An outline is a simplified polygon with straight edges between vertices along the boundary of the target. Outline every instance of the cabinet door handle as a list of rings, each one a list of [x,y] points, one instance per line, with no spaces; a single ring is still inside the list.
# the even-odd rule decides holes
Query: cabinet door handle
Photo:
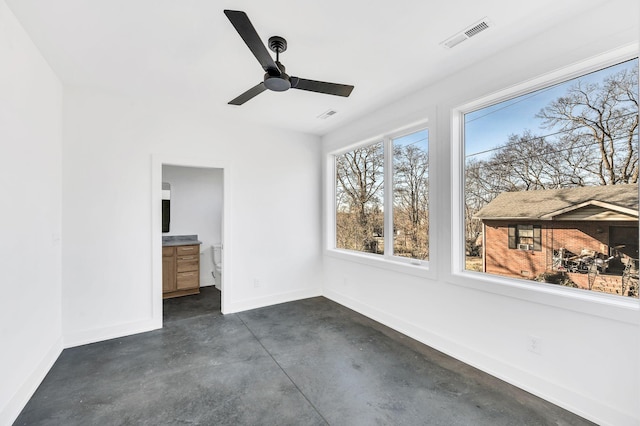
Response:
[[[196,257],[193,256],[189,256],[191,257],[184,257],[180,260],[192,260]]]

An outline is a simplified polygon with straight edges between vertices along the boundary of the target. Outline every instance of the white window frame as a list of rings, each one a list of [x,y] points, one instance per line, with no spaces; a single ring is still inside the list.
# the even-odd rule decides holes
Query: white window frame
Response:
[[[367,139],[328,153],[326,157],[326,210],[327,219],[325,236],[326,242],[325,253],[329,256],[394,271],[422,277],[432,277],[429,260],[424,260],[414,259],[393,255],[393,238],[386,237],[393,234],[393,140],[424,130],[429,131],[429,195],[428,208],[431,212],[432,198],[432,131],[429,127],[427,120]],[[383,255],[336,248],[336,157],[359,147],[370,145],[379,142],[383,142],[384,158],[384,213],[384,251]],[[430,214],[429,235],[429,259],[433,250],[432,216]]]
[[[605,317],[618,317],[610,309],[631,308],[627,313],[636,313],[640,307],[640,300],[544,283],[533,283],[523,280],[486,273],[465,270],[464,215],[464,177],[465,167],[464,134],[464,114],[489,106],[594,72],[638,57],[638,44],[633,44],[560,69],[452,108],[451,113],[451,160],[452,196],[451,200],[452,222],[451,270],[452,280],[455,284],[482,291],[565,308],[573,306],[578,310],[571,300],[593,302],[590,306],[596,306],[595,310]]]

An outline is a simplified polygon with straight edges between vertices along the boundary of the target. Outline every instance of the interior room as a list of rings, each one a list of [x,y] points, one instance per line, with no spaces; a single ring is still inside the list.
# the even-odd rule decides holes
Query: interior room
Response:
[[[162,165],[162,186],[169,189],[163,189],[163,206],[167,200],[169,205],[163,207],[163,238],[168,239],[188,235],[195,235],[194,239],[199,242],[199,287],[215,286],[221,290],[221,256],[222,240],[223,180],[224,173],[223,169],[186,167],[171,165]]]
[[[636,102],[629,147],[637,155],[637,61],[640,38],[640,4],[635,0],[544,0],[522,3],[503,0],[440,2],[324,2],[162,1],[0,0],[0,130],[3,191],[2,250],[5,295],[0,299],[0,425],[12,425],[55,364],[75,361],[68,350],[86,351],[90,358],[116,342],[147,338],[163,331],[164,237],[196,236],[199,282],[205,288],[221,290],[219,316],[229,324],[245,324],[260,341],[262,318],[279,322],[275,309],[309,328],[299,334],[311,336],[321,314],[373,328],[396,346],[424,344],[422,351],[449,357],[458,369],[475,369],[571,414],[601,425],[640,425],[640,304],[627,287],[618,295],[532,281],[525,267],[515,268],[520,279],[468,270],[465,223],[465,114],[621,63],[629,63]],[[393,185],[380,185],[379,226],[370,228],[366,248],[358,251],[341,244],[341,215],[340,161],[367,145],[393,156],[395,143],[420,132],[428,132],[428,232],[427,255],[395,256],[394,238],[405,237],[393,220]],[[180,197],[201,179],[213,183],[211,223],[202,227],[180,213]],[[214,245],[222,246],[220,286],[206,274]],[[534,226],[515,236],[528,257],[537,257]],[[170,183],[171,225],[163,234],[163,183]],[[639,214],[636,206],[614,206],[631,224]],[[388,158],[376,167],[387,175],[396,172]],[[325,424],[334,422],[316,406]],[[244,40],[240,35],[256,33],[260,38]],[[188,204],[204,196],[191,193]],[[486,257],[488,245],[477,244]],[[304,396],[304,384],[294,383]]]

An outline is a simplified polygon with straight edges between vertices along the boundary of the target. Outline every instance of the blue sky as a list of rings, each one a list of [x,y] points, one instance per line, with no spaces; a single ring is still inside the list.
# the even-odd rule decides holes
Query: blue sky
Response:
[[[564,94],[568,88],[578,80],[589,82],[600,82],[607,76],[626,68],[638,67],[638,60],[631,60],[576,79],[527,94],[469,113],[465,114],[465,155],[467,156],[497,147],[504,144],[512,134],[520,134],[525,130],[529,130],[534,134],[542,136],[550,132],[541,127],[542,121],[534,117],[543,107]],[[474,158],[479,159],[487,158],[491,153],[481,155],[475,155]]]
[[[403,145],[403,146],[415,144],[421,148],[428,150],[428,130],[424,129],[399,138],[393,140],[394,145]]]

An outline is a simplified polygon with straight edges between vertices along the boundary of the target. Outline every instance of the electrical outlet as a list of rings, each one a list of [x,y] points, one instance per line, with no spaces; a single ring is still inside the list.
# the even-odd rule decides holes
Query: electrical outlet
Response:
[[[542,341],[540,337],[532,335],[528,335],[527,347],[528,351],[529,351],[538,355],[542,354],[541,348],[542,350]]]
[[[255,280],[254,278],[254,288],[260,288],[261,286],[260,280],[256,278]]]

